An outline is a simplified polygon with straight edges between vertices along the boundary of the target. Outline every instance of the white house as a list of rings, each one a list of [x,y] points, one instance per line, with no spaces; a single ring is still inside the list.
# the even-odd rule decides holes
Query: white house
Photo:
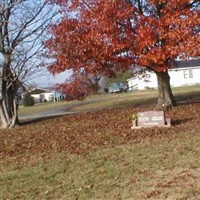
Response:
[[[61,92],[53,90],[45,89],[37,88],[35,88],[29,91],[31,95],[34,99],[34,100],[36,103],[40,102],[55,101],[63,100],[64,99],[64,95]]]
[[[173,63],[173,67],[170,69],[168,71],[170,78],[170,83],[172,87],[186,86],[200,84],[200,60],[192,60],[188,61],[177,61]],[[128,82],[129,90],[142,90],[150,88],[156,88],[158,87],[156,74],[153,72],[146,72],[145,74],[134,77],[127,80]]]

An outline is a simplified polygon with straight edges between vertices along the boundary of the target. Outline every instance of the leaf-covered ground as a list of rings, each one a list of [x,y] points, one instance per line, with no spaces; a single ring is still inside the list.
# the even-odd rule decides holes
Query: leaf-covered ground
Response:
[[[0,131],[0,156],[8,159],[15,158],[19,161],[27,157],[27,159],[35,154],[40,154],[44,156],[48,156],[52,153],[61,152],[67,152],[81,154],[85,154],[97,147],[107,147],[115,145],[131,143],[139,143],[152,140],[156,138],[164,138],[173,137],[184,132],[189,132],[190,136],[195,132],[200,130],[200,103],[195,103],[191,104],[179,105],[172,110],[166,113],[167,117],[170,117],[172,121],[172,128],[158,128],[135,130],[130,130],[131,124],[130,116],[134,113],[141,111],[153,110],[153,107],[138,107],[137,109],[133,107],[96,112],[90,112],[79,114],[75,114],[52,118],[27,122],[23,125],[14,129]]]
[[[23,199],[27,200],[42,199],[73,199],[90,200],[97,199],[108,199],[112,200],[121,199],[152,199],[150,200],[171,199],[177,200],[184,199],[200,199],[200,166],[200,124],[199,120],[200,114],[200,103],[188,103],[176,107],[165,114],[172,119],[172,127],[168,128],[158,128],[135,130],[131,130],[131,123],[130,116],[134,113],[141,111],[153,110],[153,106],[142,106],[113,109],[95,112],[88,112],[46,119],[40,119],[33,121],[26,121],[22,126],[8,130],[1,130],[0,135],[0,169],[1,173],[0,182],[1,188],[0,195],[0,199]]]

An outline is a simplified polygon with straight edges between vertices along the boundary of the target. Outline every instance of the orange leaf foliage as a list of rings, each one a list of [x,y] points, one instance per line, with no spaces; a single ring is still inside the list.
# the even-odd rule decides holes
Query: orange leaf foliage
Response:
[[[72,78],[71,76],[71,79],[62,84],[58,84],[56,85],[56,89],[57,89],[63,93],[66,94],[66,100],[70,101],[71,100],[75,99],[79,100],[83,100],[86,97],[91,93],[91,89],[89,81],[88,81],[86,76],[85,73],[76,73],[78,74],[74,74]]]
[[[200,13],[197,6],[200,2],[193,0],[153,0],[139,1],[133,3],[123,0],[110,0],[106,1],[102,0],[90,1],[78,0],[74,1],[54,0],[50,1],[59,4],[64,12],[61,19],[58,23],[51,26],[50,33],[53,37],[46,42],[47,51],[46,56],[55,61],[49,66],[49,70],[54,74],[59,73],[71,68],[76,72],[84,67],[86,73],[93,74],[111,75],[120,70],[127,70],[135,63],[141,66],[144,66],[154,71],[164,71],[170,68],[172,61],[177,58],[200,57]],[[77,17],[72,17],[75,11]],[[73,13],[69,14],[73,7]]]
[[[126,20],[133,14],[133,7],[122,1],[116,0],[118,1],[100,1],[91,5],[92,9],[83,9],[80,14],[80,18],[73,19],[63,16],[61,22],[52,26],[50,33],[54,37],[46,42],[46,46],[48,49],[48,56],[55,59],[55,62],[48,69],[53,73],[58,73],[71,68],[75,71],[79,71],[83,66],[88,73],[94,73],[109,74],[122,68],[126,70],[128,65],[132,64],[132,58],[121,54],[126,52],[130,45],[131,40],[133,40],[133,33],[129,29],[131,30],[131,22]]]

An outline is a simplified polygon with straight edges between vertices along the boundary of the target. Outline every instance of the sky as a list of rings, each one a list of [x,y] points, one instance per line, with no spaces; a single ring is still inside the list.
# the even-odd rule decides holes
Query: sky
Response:
[[[62,73],[58,74],[54,76],[52,75],[47,71],[43,73],[43,72],[41,73],[33,74],[33,77],[27,77],[28,85],[31,85],[35,87],[41,87],[39,88],[46,87],[51,87],[55,85],[60,83],[64,83],[66,79],[68,79],[72,73],[71,74],[71,70],[69,70]],[[0,71],[4,68],[1,65],[3,65],[4,59],[2,53],[0,52]],[[34,51],[34,48],[31,49]],[[26,69],[25,67],[24,70]]]
[[[35,85],[39,87],[51,87],[55,85],[56,84],[60,83],[64,83],[66,79],[70,77],[71,74],[70,71],[67,71],[63,72],[54,76],[52,75],[48,72],[46,72],[43,76],[42,74],[39,76],[35,78],[34,78],[29,82],[33,85]]]
[[[39,74],[32,76],[34,77],[29,77],[29,84],[34,85],[32,86],[45,87],[51,87],[55,85],[56,84],[60,83],[64,83],[67,78],[69,78],[72,73],[71,69],[61,73],[54,76],[47,71],[43,73],[37,73]],[[3,57],[1,53],[0,54],[0,69],[1,71],[1,66],[3,63]]]

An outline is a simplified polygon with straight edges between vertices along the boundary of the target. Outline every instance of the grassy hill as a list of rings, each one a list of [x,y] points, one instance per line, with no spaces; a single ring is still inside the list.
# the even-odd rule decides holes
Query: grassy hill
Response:
[[[156,91],[151,91],[101,96],[97,98],[101,101],[91,101],[96,97],[92,97],[82,103],[72,102],[66,110],[85,111],[83,113],[25,121],[22,126],[7,130],[0,130],[0,169],[1,173],[0,180],[0,199],[25,199],[29,200],[36,199],[84,199],[107,199],[111,200],[122,199],[131,199],[135,200],[142,199],[178,199],[200,199],[200,102],[200,87],[179,88],[174,92],[180,104],[165,114],[172,119],[172,128],[158,128],[135,130],[131,130],[131,115],[140,111],[152,110],[155,104],[156,96]]]

